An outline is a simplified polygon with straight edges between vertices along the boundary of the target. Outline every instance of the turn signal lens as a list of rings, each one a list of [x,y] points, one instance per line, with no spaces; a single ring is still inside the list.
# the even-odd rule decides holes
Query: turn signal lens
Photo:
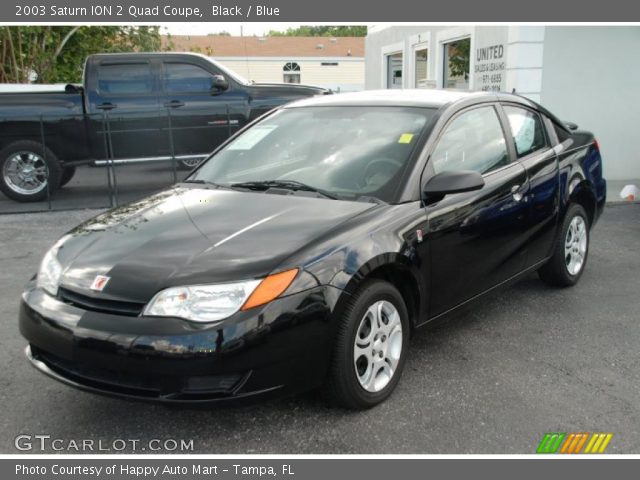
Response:
[[[298,268],[271,275],[265,278],[256,288],[241,308],[242,311],[250,309],[267,303],[279,297],[291,285],[298,272]]]

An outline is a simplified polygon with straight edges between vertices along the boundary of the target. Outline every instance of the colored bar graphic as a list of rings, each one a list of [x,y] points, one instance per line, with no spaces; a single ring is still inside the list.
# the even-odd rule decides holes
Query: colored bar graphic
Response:
[[[543,438],[537,449],[537,453],[543,453],[547,454],[556,453],[567,433],[547,433]]]
[[[613,435],[610,433],[598,433],[593,435],[586,447],[584,453],[600,454],[604,452],[610,441]]]
[[[596,433],[574,432],[568,433],[553,432],[545,434],[536,451],[537,453],[548,454],[560,453],[561,454],[577,454],[581,453],[588,454],[600,454],[604,453],[613,436],[613,433]],[[583,450],[585,443],[587,447]]]

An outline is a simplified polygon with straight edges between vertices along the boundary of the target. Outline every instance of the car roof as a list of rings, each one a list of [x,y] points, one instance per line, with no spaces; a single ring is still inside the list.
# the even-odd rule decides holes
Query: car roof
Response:
[[[468,99],[476,99],[497,100],[495,93],[489,92],[455,90],[433,89],[388,89],[386,90],[370,90],[358,92],[319,96],[297,101],[287,105],[287,107],[327,106],[377,106],[409,106],[439,108],[445,105]]]

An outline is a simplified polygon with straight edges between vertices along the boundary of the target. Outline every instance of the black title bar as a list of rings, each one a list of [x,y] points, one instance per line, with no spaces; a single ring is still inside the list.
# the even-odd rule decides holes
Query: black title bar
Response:
[[[447,2],[437,1],[395,0],[391,1],[369,0],[240,0],[232,1],[198,0],[16,0],[0,3],[0,22],[49,23],[92,22],[161,22],[306,22],[315,23],[338,22],[366,23],[383,22],[414,22],[418,23],[443,22],[640,22],[640,4],[627,0],[538,0],[534,1],[500,0],[459,0]]]

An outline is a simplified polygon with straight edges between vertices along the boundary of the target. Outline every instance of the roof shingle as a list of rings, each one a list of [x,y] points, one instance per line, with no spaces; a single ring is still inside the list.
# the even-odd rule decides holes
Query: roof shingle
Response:
[[[244,37],[217,35],[195,36],[175,35],[170,37],[163,37],[163,48],[171,47],[170,51],[192,51],[215,57],[341,57],[364,57],[364,37],[314,37],[272,36],[260,37],[254,36]]]

